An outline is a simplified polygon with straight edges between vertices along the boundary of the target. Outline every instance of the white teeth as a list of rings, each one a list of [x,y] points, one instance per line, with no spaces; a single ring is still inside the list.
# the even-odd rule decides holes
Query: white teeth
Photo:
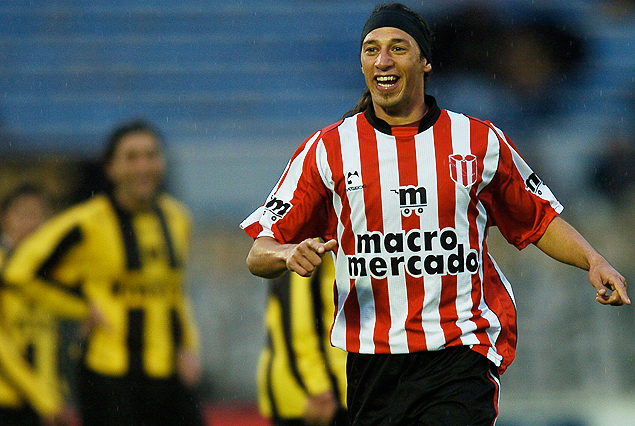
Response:
[[[397,77],[395,76],[378,76],[377,79],[378,82],[393,82],[397,80]]]
[[[393,86],[398,80],[398,76],[377,76],[376,78],[378,85],[385,88],[389,88]]]

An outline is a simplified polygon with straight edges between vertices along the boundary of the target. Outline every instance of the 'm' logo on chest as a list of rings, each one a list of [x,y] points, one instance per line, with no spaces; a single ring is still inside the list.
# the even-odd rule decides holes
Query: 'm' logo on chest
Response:
[[[409,216],[413,211],[419,216],[427,205],[427,193],[425,187],[417,187],[410,185],[402,187],[398,189],[392,189],[391,191],[399,195],[399,203],[401,211],[404,216]]]

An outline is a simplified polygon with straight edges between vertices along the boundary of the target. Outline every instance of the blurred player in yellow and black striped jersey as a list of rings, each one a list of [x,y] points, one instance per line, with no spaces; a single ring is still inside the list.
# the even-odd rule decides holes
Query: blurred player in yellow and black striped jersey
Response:
[[[0,284],[0,426],[39,426],[43,424],[54,424],[61,419],[63,402],[58,374],[58,322],[51,313],[40,304],[26,297],[20,288]],[[51,210],[50,202],[44,191],[35,185],[25,184],[14,189],[0,204],[0,265],[4,264],[5,260],[17,245],[40,226],[50,216]]]
[[[302,277],[294,273],[289,273],[270,281],[268,301],[265,317],[267,343],[261,355],[258,374],[260,412],[270,419],[274,426],[347,425],[348,421],[345,408],[346,384],[345,370],[346,352],[331,346],[329,335],[334,316],[333,289],[335,276],[333,261],[327,255],[318,271],[309,278]]]
[[[184,266],[190,241],[190,217],[184,206],[162,191],[166,163],[159,134],[144,122],[131,122],[112,132],[102,163],[111,188],[57,215],[23,243],[10,259],[5,270],[5,281],[17,285],[33,282],[50,293],[73,294],[84,303],[83,308],[70,304],[54,307],[60,315],[82,317],[86,325],[77,386],[83,426],[199,425],[202,421],[196,398],[192,392],[200,378],[197,329],[184,290]]]

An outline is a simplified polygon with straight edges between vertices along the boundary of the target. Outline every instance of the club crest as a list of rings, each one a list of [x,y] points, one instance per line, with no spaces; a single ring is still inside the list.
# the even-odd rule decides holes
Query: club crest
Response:
[[[477,165],[476,156],[472,154],[463,155],[461,154],[453,154],[449,156],[450,176],[454,182],[466,188],[470,187],[476,182],[477,174]]]

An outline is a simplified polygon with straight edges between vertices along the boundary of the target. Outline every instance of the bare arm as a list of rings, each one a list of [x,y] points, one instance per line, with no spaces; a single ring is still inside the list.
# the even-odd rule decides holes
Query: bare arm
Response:
[[[538,248],[551,257],[561,262],[575,266],[588,271],[590,284],[596,289],[596,300],[600,303],[614,305],[631,304],[630,300],[626,292],[626,279],[614,269],[584,238],[578,231],[560,217],[556,217],[550,224],[541,238],[536,244]]]
[[[337,242],[333,240],[323,243],[313,239],[307,239],[298,244],[282,244],[270,237],[259,237],[254,242],[247,258],[247,264],[248,268],[252,274],[265,278],[274,278],[289,270],[293,271],[304,277],[310,276],[316,268],[322,263],[322,259],[326,252],[333,250],[337,246]]]

